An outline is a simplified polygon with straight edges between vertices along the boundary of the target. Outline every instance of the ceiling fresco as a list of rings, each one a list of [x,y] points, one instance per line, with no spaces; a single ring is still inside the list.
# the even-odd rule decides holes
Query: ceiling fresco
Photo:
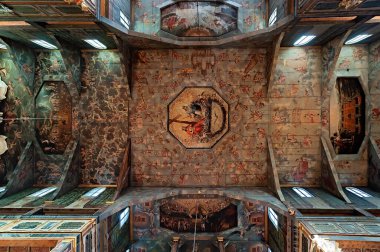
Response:
[[[177,232],[193,232],[197,229],[197,232],[220,232],[237,226],[237,206],[233,204],[230,199],[226,198],[227,199],[174,199],[162,201],[160,209],[160,226]]]
[[[207,87],[194,87],[192,88],[185,88],[168,106],[169,119],[168,124],[169,131],[187,148],[210,148],[219,141],[228,130],[228,105],[213,88]]]
[[[359,80],[356,78],[338,78],[337,81],[336,86],[332,91],[332,95],[330,101],[330,108],[331,112],[330,117],[330,139],[336,153],[337,154],[353,154],[357,153],[364,139],[365,133],[365,96]]]
[[[226,251],[234,252],[241,251],[256,251],[251,249],[260,247],[262,252],[266,246],[264,240],[266,230],[265,225],[265,205],[255,201],[242,201],[216,195],[198,194],[188,194],[179,196],[144,202],[132,206],[133,230],[133,236],[138,240],[132,246],[132,251],[170,251],[172,243],[172,236],[179,236],[180,239],[178,251],[193,251],[194,231],[196,225],[196,239],[195,247],[200,251],[215,251],[217,248],[217,236],[223,236],[225,239],[225,247]]]
[[[179,2],[161,9],[161,29],[164,31],[180,37],[202,37],[219,36],[237,29],[238,9],[225,3],[217,2],[202,2],[192,1],[190,2]]]
[[[36,98],[36,118],[40,118],[42,120],[37,120],[36,125],[36,132],[37,138],[44,152],[48,154],[63,154],[72,137],[72,102],[71,97],[64,82],[60,81],[59,82],[49,81],[44,83]]]

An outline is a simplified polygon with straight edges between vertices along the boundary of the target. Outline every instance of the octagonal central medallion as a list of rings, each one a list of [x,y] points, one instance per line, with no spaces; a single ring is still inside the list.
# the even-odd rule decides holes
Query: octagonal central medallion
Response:
[[[168,106],[168,128],[172,135],[176,138],[187,148],[211,148],[227,133],[229,126],[229,120],[228,116],[229,110],[228,104],[212,87],[186,87]]]

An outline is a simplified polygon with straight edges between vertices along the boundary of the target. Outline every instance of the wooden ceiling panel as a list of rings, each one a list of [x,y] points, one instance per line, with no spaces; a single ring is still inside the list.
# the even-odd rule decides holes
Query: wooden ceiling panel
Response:
[[[60,25],[45,26],[44,31],[35,26],[21,27],[13,28],[15,27],[0,27],[0,36],[1,36],[20,42],[32,48],[37,49],[42,48],[29,41],[32,39],[42,39],[48,41],[49,43],[56,44],[51,36],[56,36],[62,39],[68,43],[80,49],[95,49],[82,40],[85,39],[97,39],[102,43],[107,46],[108,49],[113,49],[117,48],[117,47],[112,37],[108,36],[106,32],[94,24],[90,24],[85,26],[67,27]]]
[[[95,20],[94,15],[90,12],[88,8],[82,9],[83,5],[70,4],[63,0],[58,0],[54,1],[1,1],[0,10],[0,20],[10,20],[9,17],[14,17],[14,20],[39,21],[55,21],[59,18],[64,19],[71,18],[89,20]]]
[[[312,17],[323,16],[335,16],[358,15],[376,15],[380,10],[380,1],[376,0],[363,0],[363,2],[358,5],[350,5],[351,1],[345,1],[347,2],[346,6],[344,1],[340,0],[314,0],[306,1],[298,0],[298,12],[301,17],[312,16]]]

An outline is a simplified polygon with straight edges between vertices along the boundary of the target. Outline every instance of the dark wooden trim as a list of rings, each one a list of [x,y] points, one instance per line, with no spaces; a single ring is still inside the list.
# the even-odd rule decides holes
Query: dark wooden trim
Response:
[[[268,188],[275,194],[277,198],[283,202],[285,201],[285,199],[281,190],[277,168],[275,161],[274,151],[273,148],[272,141],[270,137],[267,137],[267,141],[268,147],[269,156],[268,177],[272,177],[273,179],[273,184],[271,185],[268,184]]]
[[[117,187],[113,200],[116,200],[121,194],[124,189],[129,186],[128,181],[129,181],[130,161],[130,155],[131,143],[131,139],[128,139],[127,145],[124,152],[124,155],[122,163],[117,181]]]
[[[273,86],[274,78],[275,71],[279,54],[280,49],[282,40],[283,40],[285,33],[286,32],[281,32],[276,38],[273,42],[272,47],[272,51],[268,53],[270,53],[270,57],[268,58],[269,62],[267,77],[267,96],[270,97],[271,91]]]

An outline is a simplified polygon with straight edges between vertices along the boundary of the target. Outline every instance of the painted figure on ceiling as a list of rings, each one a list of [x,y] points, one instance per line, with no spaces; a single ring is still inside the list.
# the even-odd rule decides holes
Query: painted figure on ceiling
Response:
[[[307,172],[309,167],[309,163],[308,160],[303,157],[300,157],[302,158],[295,160],[298,161],[298,165],[293,171],[292,176],[294,180],[294,181],[301,182],[304,178]]]
[[[169,120],[169,125],[173,123],[179,124],[183,125],[181,127],[182,131],[186,133],[187,137],[192,141],[195,141],[201,143],[206,143],[212,140],[216,136],[223,132],[226,126],[226,109],[222,103],[217,99],[208,95],[201,93],[197,99],[195,99],[188,104],[185,103],[182,107],[182,111],[184,111],[186,116],[181,120],[180,118],[184,115],[178,114],[173,118]]]

